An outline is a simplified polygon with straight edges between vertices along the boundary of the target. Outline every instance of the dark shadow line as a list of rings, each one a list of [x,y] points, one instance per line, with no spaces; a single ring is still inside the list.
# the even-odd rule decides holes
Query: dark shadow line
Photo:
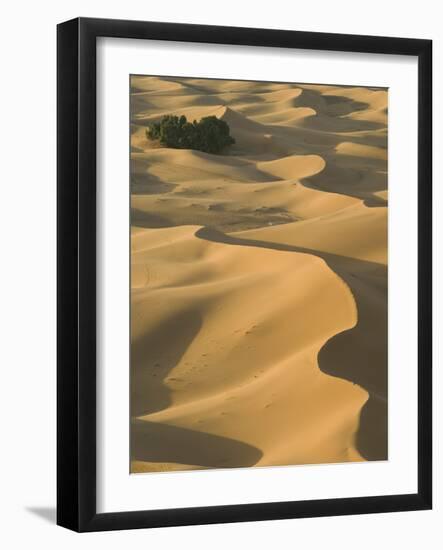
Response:
[[[190,310],[185,310],[159,323],[150,333],[132,341],[131,346],[131,416],[136,417],[151,414],[168,408],[171,403],[171,393],[164,382],[171,370],[177,365],[200,330],[202,325],[201,317],[197,312]],[[175,343],[174,348],[170,344],[172,339]]]
[[[133,420],[132,427],[132,434],[131,457],[133,461],[137,461],[161,463],[165,462],[189,465],[205,468],[226,468],[254,466],[261,458],[263,454],[261,450],[247,443],[227,437],[177,426],[141,420]]]

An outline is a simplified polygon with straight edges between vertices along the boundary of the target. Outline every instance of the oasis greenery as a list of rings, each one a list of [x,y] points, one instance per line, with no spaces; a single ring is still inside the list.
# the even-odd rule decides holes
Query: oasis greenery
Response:
[[[227,123],[214,116],[203,117],[200,121],[188,122],[185,116],[166,115],[157,123],[150,125],[146,131],[147,138],[153,140],[157,140],[166,147],[182,149],[192,149],[202,151],[208,153],[219,153],[226,147],[235,143],[235,139],[230,134],[230,129]]]

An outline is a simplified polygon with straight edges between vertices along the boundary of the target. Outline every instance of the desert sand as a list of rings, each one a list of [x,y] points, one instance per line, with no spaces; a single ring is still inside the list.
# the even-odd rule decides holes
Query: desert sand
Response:
[[[131,80],[131,473],[212,468],[337,463],[387,459],[387,89],[163,77],[133,76]],[[166,148],[146,138],[146,127],[166,114],[184,114],[191,121],[212,114],[227,121],[237,143],[221,154]]]

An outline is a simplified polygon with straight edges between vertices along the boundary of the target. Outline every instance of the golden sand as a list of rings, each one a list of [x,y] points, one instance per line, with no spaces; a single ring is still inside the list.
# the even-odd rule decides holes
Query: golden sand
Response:
[[[387,456],[387,91],[378,89],[256,82],[148,77],[131,78],[131,205],[132,209],[131,376],[131,472],[383,460]],[[164,148],[146,139],[145,127],[165,114],[184,114],[191,120],[212,114],[227,121],[237,142],[223,155]]]

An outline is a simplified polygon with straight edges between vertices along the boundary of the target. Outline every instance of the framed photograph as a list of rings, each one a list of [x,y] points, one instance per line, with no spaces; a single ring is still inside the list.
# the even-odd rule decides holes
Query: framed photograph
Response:
[[[429,509],[432,505],[431,260],[431,164],[432,44],[429,40],[81,18],[58,25],[58,524],[76,532]]]

